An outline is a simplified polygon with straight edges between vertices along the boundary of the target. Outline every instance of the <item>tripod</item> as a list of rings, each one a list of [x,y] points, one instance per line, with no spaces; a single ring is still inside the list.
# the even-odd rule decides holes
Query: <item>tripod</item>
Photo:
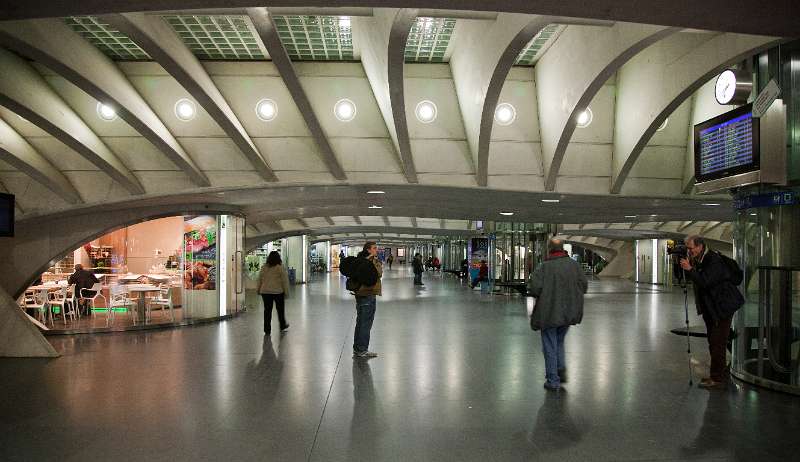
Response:
[[[688,299],[688,291],[685,270],[682,269],[681,278],[681,287],[683,291],[684,299],[685,320],[687,344],[688,365],[689,379],[689,387],[693,386],[693,382],[692,361],[689,322]]]

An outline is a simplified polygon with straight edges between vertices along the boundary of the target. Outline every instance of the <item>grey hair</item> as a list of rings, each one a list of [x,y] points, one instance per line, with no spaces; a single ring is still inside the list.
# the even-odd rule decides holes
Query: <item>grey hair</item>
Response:
[[[551,252],[554,251],[563,251],[564,249],[564,245],[562,240],[561,239],[551,238],[549,242],[549,248]]]
[[[702,236],[696,235],[690,235],[686,237],[685,242],[686,243],[688,244],[690,242],[697,246],[702,246],[706,249],[706,244],[705,240]]]

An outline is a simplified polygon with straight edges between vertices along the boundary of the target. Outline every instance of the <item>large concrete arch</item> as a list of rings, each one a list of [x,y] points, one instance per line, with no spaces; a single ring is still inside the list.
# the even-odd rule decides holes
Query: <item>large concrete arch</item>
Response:
[[[68,27],[63,21],[56,19],[43,19],[24,22],[20,21],[0,23],[0,44],[41,63],[62,76],[97,100],[114,107],[119,117],[140,133],[186,174],[199,187],[211,186],[208,179],[120,70],[110,59]]]
[[[262,178],[268,181],[278,181],[277,177],[268,163],[256,146],[221,93],[199,61],[165,22],[159,16],[150,16],[140,13],[107,15],[103,19],[132,39],[180,83],[205,110],[232,140]]]
[[[399,84],[401,94],[403,94],[403,65],[405,42],[417,12],[413,10],[383,9],[375,9],[372,17],[352,17],[354,38],[361,46],[361,62],[393,144],[399,165],[408,183],[417,183],[418,179],[411,151],[407,123],[403,132],[399,131],[395,121],[395,114],[392,104],[391,89]],[[399,55],[400,59],[389,59],[395,54]]]
[[[188,213],[219,214],[233,214],[241,212],[238,207],[218,204],[177,202],[169,204],[109,210],[97,213],[90,209],[44,217],[25,219],[15,223],[15,238],[0,240],[0,254],[5,255],[0,261],[0,288],[14,298],[18,297],[33,280],[54,262],[84,243],[117,229],[147,220]]]
[[[0,159],[15,167],[72,204],[83,202],[78,192],[69,180],[54,166],[11,127],[0,119]]]
[[[612,27],[600,29],[594,27],[576,26],[567,27],[558,40],[540,60],[535,69],[545,177],[545,190],[554,192],[560,168],[568,146],[577,124],[576,116],[587,107],[605,82],[615,74],[628,60],[647,47],[674,33],[679,29],[635,24],[618,23]]]
[[[139,181],[120,160],[69,106],[66,102],[51,89],[39,73],[20,57],[4,49],[0,49],[0,66],[3,70],[3,75],[0,79],[0,103],[36,125],[81,155],[116,181],[132,194],[141,194],[145,192]]]
[[[301,84],[297,74],[285,48],[280,40],[275,23],[266,8],[248,8],[247,12],[264,45],[305,122],[319,150],[322,160],[334,178],[338,180],[346,180],[347,177],[313,109],[309,98]]]
[[[711,78],[722,70],[776,44],[776,38],[726,33],[707,38],[697,45],[698,38],[676,34],[643,51],[620,70],[616,104],[616,118],[613,156],[611,193],[616,194],[622,191],[629,174],[648,142],[661,124],[686,100]]]
[[[417,16],[417,10],[407,9],[400,9],[395,16],[390,28],[387,51],[387,66],[388,88],[393,122],[396,133],[399,151],[405,175],[418,181],[416,177],[416,169],[413,158],[405,106],[405,93],[404,70],[405,59],[404,52],[410,30]]]
[[[464,45],[457,48],[454,52],[450,62],[467,138],[476,168],[476,181],[479,186],[488,186],[488,172],[489,148],[494,120],[494,111],[507,76],[518,55],[529,41],[553,19],[547,17],[501,13],[494,22],[470,21],[462,26],[460,34],[465,40]]]

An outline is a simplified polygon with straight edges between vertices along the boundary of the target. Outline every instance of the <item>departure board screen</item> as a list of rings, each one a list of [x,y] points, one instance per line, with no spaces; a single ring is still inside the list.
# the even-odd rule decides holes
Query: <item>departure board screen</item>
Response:
[[[695,126],[695,175],[698,182],[721,178],[750,171],[757,170],[759,166],[758,135],[758,121],[752,117],[752,108],[747,105]]]

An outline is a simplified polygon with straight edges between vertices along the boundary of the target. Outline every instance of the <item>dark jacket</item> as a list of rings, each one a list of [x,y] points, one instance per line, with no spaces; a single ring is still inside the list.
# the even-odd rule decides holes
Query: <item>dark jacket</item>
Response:
[[[412,261],[412,266],[414,274],[420,274],[424,272],[424,269],[423,264],[421,258],[414,258],[413,263]]]
[[[537,330],[578,324],[582,321],[584,296],[588,288],[588,282],[580,265],[567,256],[558,256],[545,261],[537,268],[531,277],[529,290],[531,294],[537,299],[531,318],[531,329]]]
[[[362,285],[355,293],[356,296],[368,296],[373,295],[382,296],[382,286],[381,282],[382,272],[382,265],[377,257],[369,257],[363,252],[359,254],[359,258],[364,258],[373,265],[375,270],[377,273],[377,282],[371,286]]]
[[[80,297],[80,289],[90,289],[94,284],[100,282],[93,273],[84,269],[75,271],[69,278],[67,283],[71,285],[74,284],[76,285],[75,292]]]
[[[702,260],[693,262],[693,269],[685,273],[687,278],[692,281],[694,289],[696,306],[698,314],[709,316],[716,323],[721,320],[730,318],[744,303],[744,299],[740,291],[731,281],[730,271],[720,255],[712,251],[707,251]]]

